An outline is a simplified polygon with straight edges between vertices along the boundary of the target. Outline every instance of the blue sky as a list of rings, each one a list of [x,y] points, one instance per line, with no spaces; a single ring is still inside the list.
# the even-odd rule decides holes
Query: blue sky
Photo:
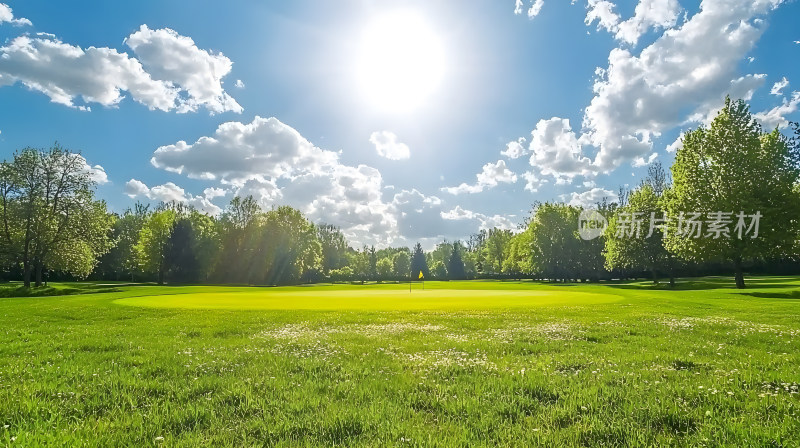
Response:
[[[481,228],[518,225],[534,201],[559,200],[588,205],[605,196],[613,200],[618,186],[638,183],[652,160],[671,165],[681,132],[707,122],[727,94],[748,99],[759,119],[770,129],[800,119],[799,2],[774,0],[722,0],[552,1],[430,1],[254,2],[56,2],[3,0],[0,4],[0,151],[4,158],[26,146],[47,147],[56,141],[83,154],[100,184],[97,192],[118,212],[138,201],[180,200],[217,214],[235,194],[252,194],[266,207],[287,204],[303,210],[312,220],[340,225],[353,243],[401,245],[465,237]]]

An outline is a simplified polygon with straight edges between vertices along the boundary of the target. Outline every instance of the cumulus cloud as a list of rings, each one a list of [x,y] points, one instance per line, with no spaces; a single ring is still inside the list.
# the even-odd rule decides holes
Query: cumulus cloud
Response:
[[[88,163],[85,158],[79,155],[78,157],[82,162],[84,166],[83,171],[88,173],[90,179],[94,182],[99,185],[103,185],[109,183],[109,179],[105,170],[101,165],[95,165],[93,166]]]
[[[453,221],[475,221],[479,222],[479,230],[487,230],[493,228],[499,228],[509,230],[515,230],[517,227],[512,220],[505,216],[501,215],[493,215],[491,216],[465,209],[460,206],[458,206],[448,211],[442,211],[440,214],[443,219]]]
[[[125,42],[134,52],[145,68],[155,79],[165,80],[178,85],[187,95],[179,101],[178,112],[196,111],[201,105],[214,113],[230,111],[240,113],[243,108],[222,88],[222,80],[232,69],[232,61],[221,53],[216,53],[198,48],[192,38],[180,35],[173,30],[168,28],[153,30],[142,24],[140,29],[129,36]]]
[[[569,205],[586,208],[595,207],[597,203],[613,199],[615,194],[613,191],[597,187],[579,193],[575,192],[571,193],[568,203]]]
[[[28,88],[46,94],[53,102],[76,108],[74,101],[79,96],[84,103],[96,103],[106,106],[115,106],[124,98],[122,91],[128,91],[135,100],[151,109],[168,110],[173,108],[178,97],[178,90],[166,82],[153,79],[143,68],[139,61],[113,49],[91,47],[85,50],[48,36],[37,37],[19,36],[0,49],[0,58],[4,62],[0,67],[0,87],[20,82]]]
[[[485,189],[490,189],[495,187],[500,183],[515,183],[517,180],[517,175],[508,168],[504,160],[499,160],[495,163],[488,163],[484,165],[481,172],[476,175],[478,181],[472,185],[463,183],[456,187],[445,187],[441,190],[451,194],[456,195],[464,193],[468,193],[472,194],[481,192]]]
[[[776,82],[772,87],[770,91],[770,94],[774,95],[779,96],[783,95],[783,89],[789,85],[789,82],[786,77],[783,77],[780,81]]]
[[[211,197],[208,196],[209,189],[206,189],[206,196],[195,196],[186,193],[184,189],[175,184],[170,182],[150,188],[144,183],[136,179],[130,179],[125,185],[124,192],[131,198],[143,197],[154,201],[165,202],[173,202],[184,203],[191,206],[204,213],[216,216],[221,213],[222,209],[210,201],[214,198],[213,191]]]
[[[375,147],[377,153],[383,157],[392,160],[399,160],[408,159],[410,156],[410,150],[407,145],[398,141],[398,137],[393,133],[389,131],[376,131],[371,134],[369,140]]]
[[[791,98],[784,98],[782,104],[769,110],[754,114],[754,117],[761,122],[763,126],[769,130],[774,129],[777,127],[782,129],[788,126],[790,121],[785,117],[797,111],[800,104],[800,91],[793,91]]]
[[[0,2],[0,24],[5,23],[9,23],[15,26],[30,26],[32,25],[31,21],[25,18],[15,18],[13,14],[12,9],[6,4]]]
[[[588,176],[594,173],[591,160],[582,154],[582,147],[571,127],[568,119],[554,117],[548,120],[540,120],[531,134],[530,150],[532,154],[530,164],[538,169],[543,176],[552,175],[558,183],[570,183],[574,177],[579,175]]]
[[[599,22],[597,26],[615,34],[615,38],[635,46],[641,36],[651,28],[656,29],[667,29],[673,27],[677,22],[681,8],[677,0],[640,0],[635,9],[634,16],[622,22],[620,16],[614,12],[615,4],[606,0],[589,0],[585,22],[589,26],[595,21]]]
[[[241,79],[237,79],[234,85],[236,88],[243,89],[245,88],[245,84]]]
[[[500,154],[510,159],[516,159],[528,154],[528,150],[525,145],[526,141],[525,137],[522,137],[515,141],[512,141],[506,144],[506,149],[500,152],[502,153]]]
[[[646,159],[643,157],[639,157],[635,158],[631,165],[634,167],[643,167],[652,164],[658,156],[658,154],[656,153],[651,153]]]
[[[471,220],[455,221],[442,219],[443,201],[435,196],[427,196],[416,190],[402,190],[387,198],[383,193],[388,190],[378,169],[364,165],[351,166],[339,162],[339,154],[316,147],[291,127],[274,118],[257,117],[250,123],[231,122],[220,125],[213,135],[201,138],[191,144],[180,142],[158,148],[151,159],[154,166],[191,177],[217,181],[217,186],[206,189],[200,198],[210,200],[225,195],[252,196],[266,209],[279,205],[289,205],[299,209],[314,222],[338,225],[352,244],[373,244],[379,246],[394,244],[412,244],[418,240],[433,244],[437,239],[462,237],[479,229],[482,222],[490,223],[494,217],[476,217]],[[129,195],[162,196],[167,192],[157,192],[133,179],[126,188]]]
[[[585,111],[583,125],[587,131],[581,140],[600,148],[593,164],[601,171],[606,172],[651,152],[652,142],[651,137],[682,123],[701,120],[709,116],[708,112],[719,108],[726,93],[747,99],[765,81],[764,74],[737,76],[739,63],[758,41],[766,26],[762,18],[780,4],[782,0],[703,0],[700,11],[677,28],[670,29],[637,56],[626,50],[617,48],[610,52],[608,69],[598,69],[598,78],[594,84],[595,96]]]
[[[213,113],[227,111],[241,112],[241,107],[221,87],[220,80],[230,71],[231,63],[226,57],[198,49],[191,39],[180,35],[169,29],[151,30],[144,26],[125,40],[140,59],[133,58],[115,49],[100,47],[83,48],[63,42],[52,35],[40,33],[35,37],[25,35],[15,38],[0,49],[0,87],[21,83],[30,89],[47,95],[53,102],[84,110],[90,110],[89,103],[115,108],[125,97],[125,91],[136,101],[153,110],[188,112],[203,106]],[[77,99],[84,104],[76,104]]]
[[[675,141],[666,147],[666,151],[671,153],[675,152],[683,147],[683,140],[684,134],[682,131],[678,137],[677,137]]]

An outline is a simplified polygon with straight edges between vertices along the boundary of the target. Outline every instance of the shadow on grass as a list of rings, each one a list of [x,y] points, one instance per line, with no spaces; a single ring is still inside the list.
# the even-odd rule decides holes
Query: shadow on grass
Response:
[[[754,297],[758,298],[773,299],[779,299],[800,300],[800,291],[796,291],[784,292],[751,292],[739,293],[742,295]]]
[[[0,285],[0,298],[36,297],[62,296],[67,295],[86,294],[115,292],[119,291],[118,285],[91,284],[91,283],[66,286],[53,286],[27,287],[11,283],[13,284]]]
[[[604,284],[612,288],[639,290],[692,291],[722,289],[735,289],[735,281],[733,277],[706,277],[702,278],[681,281],[677,279],[674,287],[670,287],[668,280],[663,280],[657,285],[650,282],[641,281],[631,282],[608,282]],[[746,287],[750,289],[759,289],[788,288],[796,286],[797,279],[792,278],[772,277],[764,278],[745,278]]]

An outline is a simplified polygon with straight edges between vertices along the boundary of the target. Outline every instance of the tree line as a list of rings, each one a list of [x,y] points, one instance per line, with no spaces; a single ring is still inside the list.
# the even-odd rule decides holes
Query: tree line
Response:
[[[427,252],[421,247],[352,248],[342,231],[333,225],[311,223],[299,210],[286,206],[265,210],[251,197],[234,197],[219,217],[210,216],[182,203],[163,203],[154,208],[139,204],[121,214],[110,213],[105,202],[94,197],[95,184],[84,159],[56,144],[48,150],[22,149],[0,165],[0,265],[6,279],[21,279],[26,286],[40,286],[49,278],[85,278],[172,283],[220,283],[276,285],[326,281],[349,282],[416,280],[420,274],[426,279],[530,278],[554,281],[592,281],[649,276],[656,282],[667,276],[673,284],[675,276],[733,271],[737,287],[744,287],[744,270],[760,266],[796,268],[800,222],[800,128],[794,123],[791,139],[776,130],[767,133],[756,123],[745,102],[728,100],[712,122],[685,134],[669,174],[657,162],[650,166],[647,178],[635,189],[621,188],[616,202],[597,203],[594,217],[604,222],[589,239],[579,225],[586,216],[586,209],[559,202],[536,203],[518,231],[497,228],[483,230],[462,241],[443,241]]]

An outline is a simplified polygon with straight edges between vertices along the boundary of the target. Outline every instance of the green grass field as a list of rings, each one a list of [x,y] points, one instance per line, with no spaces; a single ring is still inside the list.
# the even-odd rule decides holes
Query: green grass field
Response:
[[[675,292],[641,283],[551,285],[528,282],[427,282],[409,292],[408,285],[323,285],[280,288],[115,286],[54,285],[54,289],[87,294],[0,299],[0,445],[25,446],[546,446],[800,446],[800,278],[749,278],[749,290],[734,290],[730,279],[706,279],[681,283]]]

